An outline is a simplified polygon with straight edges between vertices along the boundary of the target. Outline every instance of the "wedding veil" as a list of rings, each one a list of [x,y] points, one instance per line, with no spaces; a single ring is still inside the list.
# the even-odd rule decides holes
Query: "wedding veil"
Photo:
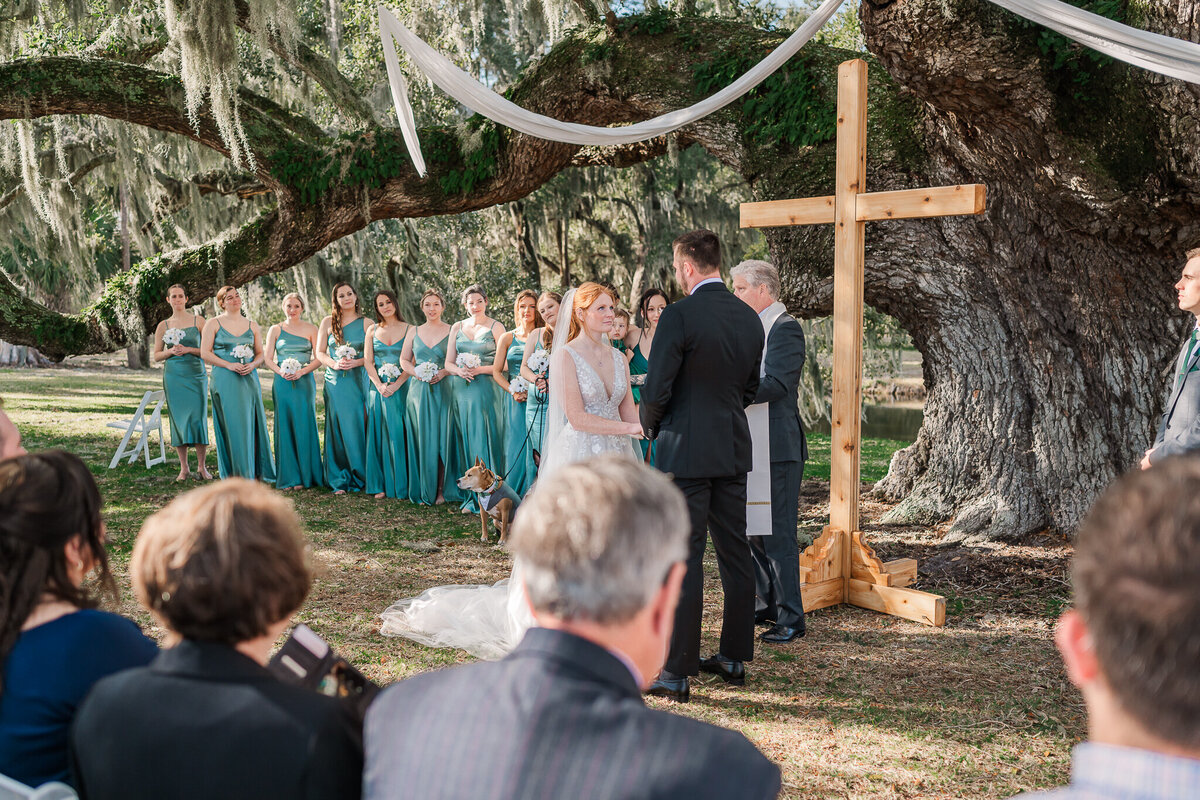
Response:
[[[546,427],[543,439],[541,464],[538,470],[538,478],[544,477],[559,465],[555,464],[555,443],[561,442],[561,435],[567,423],[563,399],[563,391],[561,381],[554,378],[555,374],[560,374],[565,365],[563,360],[567,355],[565,348],[569,339],[570,322],[573,315],[573,301],[577,289],[572,288],[566,292],[560,304],[550,350],[550,367],[547,375],[548,395],[546,414]]]

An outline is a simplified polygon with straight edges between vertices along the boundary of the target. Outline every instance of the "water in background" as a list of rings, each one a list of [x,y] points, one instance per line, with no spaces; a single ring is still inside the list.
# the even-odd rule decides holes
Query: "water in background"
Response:
[[[861,428],[862,438],[880,438],[910,442],[914,442],[923,420],[923,404],[914,402],[900,402],[883,404],[864,404],[864,417]],[[830,424],[823,420],[811,429],[814,433],[830,434]]]

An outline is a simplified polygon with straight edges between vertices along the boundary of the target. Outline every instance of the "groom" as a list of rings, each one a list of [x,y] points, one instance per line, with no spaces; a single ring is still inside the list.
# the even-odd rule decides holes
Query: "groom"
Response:
[[[664,309],[656,333],[640,407],[641,421],[648,439],[657,441],[657,468],[671,474],[686,498],[691,524],[688,559],[668,659],[648,693],[686,703],[689,696],[689,677],[702,670],[720,675],[727,682],[741,686],[745,680],[744,662],[753,657],[755,589],[752,555],[746,534],[747,474],[752,466],[752,444],[744,408],[754,401],[759,381],[759,364],[763,348],[763,327],[752,309],[729,292],[720,276],[720,241],[712,231],[700,230],[682,235],[673,242],[675,277],[688,297]],[[702,661],[699,654],[703,595],[703,555],[710,532],[717,558],[724,594],[724,610],[719,653]]]

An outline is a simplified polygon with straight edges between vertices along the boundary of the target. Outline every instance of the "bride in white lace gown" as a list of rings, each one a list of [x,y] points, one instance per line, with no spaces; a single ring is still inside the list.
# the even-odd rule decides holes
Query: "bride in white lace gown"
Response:
[[[604,287],[588,282],[564,296],[551,348],[547,433],[539,478],[564,465],[615,452],[636,460],[639,456],[632,439],[643,437],[632,395],[627,362],[606,338],[614,320],[615,300]],[[492,585],[462,585],[434,587],[414,598],[399,601],[383,613],[382,634],[406,637],[429,646],[461,648],[485,660],[499,658],[515,647],[533,621],[526,604],[517,571],[509,578]]]

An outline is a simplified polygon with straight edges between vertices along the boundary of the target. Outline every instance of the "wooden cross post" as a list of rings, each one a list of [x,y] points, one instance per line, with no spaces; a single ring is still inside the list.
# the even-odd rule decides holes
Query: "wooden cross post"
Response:
[[[963,185],[865,194],[865,152],[867,125],[867,63],[861,59],[840,64],[837,110],[836,194],[832,196],[741,204],[741,227],[835,224],[834,321],[830,523],[799,559],[805,611],[846,603],[937,626],[945,623],[945,600],[941,596],[906,588],[916,578],[917,560],[905,559],[882,563],[859,529],[860,462],[865,222],[982,213],[985,207],[985,186]]]

